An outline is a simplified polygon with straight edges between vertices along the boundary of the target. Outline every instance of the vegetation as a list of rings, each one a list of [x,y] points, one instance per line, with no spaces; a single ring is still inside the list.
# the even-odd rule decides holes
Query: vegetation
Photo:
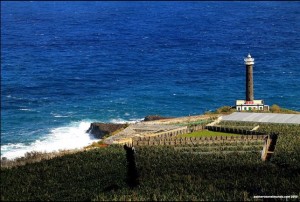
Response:
[[[274,132],[281,134],[284,134],[295,133],[300,135],[300,125],[298,124],[287,124],[269,123],[265,123],[247,122],[227,121],[222,121],[217,125],[222,126],[224,126],[232,128],[252,128],[256,126],[259,126],[258,131],[267,133]]]
[[[282,196],[299,195],[300,173],[300,142],[299,125],[266,124],[260,126],[259,130],[278,132],[279,136],[274,155],[270,162],[262,162],[259,153],[261,145],[253,142],[236,145],[230,143],[218,144],[205,144],[197,146],[178,147],[170,146],[136,147],[136,162],[140,184],[134,188],[130,188],[126,183],[126,155],[122,146],[111,146],[70,154],[39,162],[11,168],[1,168],[1,201],[32,200],[46,201],[53,200],[60,200],[81,201],[86,200],[101,201],[105,200],[114,201],[166,200],[171,201],[228,200],[232,201],[249,200],[255,200],[252,196]],[[221,124],[228,124],[241,126],[246,123],[237,122],[233,123],[221,122]]]
[[[300,113],[300,112],[295,111],[284,108],[282,108],[279,106],[275,104],[273,104],[270,108],[270,112],[273,113],[284,113],[289,114],[293,114],[297,113],[296,114]]]
[[[94,142],[91,144],[85,147],[85,149],[91,149],[96,147],[97,149],[97,147],[102,148],[102,147],[106,147],[109,146],[102,141],[104,140],[101,140],[97,142]]]
[[[201,146],[188,144],[189,145],[179,145],[173,146],[174,149],[179,150],[183,152],[187,152],[197,154],[213,154],[224,153],[239,152],[237,153],[253,152],[257,154],[262,150],[263,146],[263,141],[259,140],[258,141],[244,142],[217,142],[211,143],[201,144]]]
[[[205,130],[201,130],[203,131],[197,131],[187,134],[179,135],[175,137],[179,137],[204,137],[221,136],[240,136],[237,134],[225,133],[221,132],[217,132]]]
[[[21,166],[32,163],[39,162],[43,160],[47,160],[52,159],[56,157],[60,157],[68,154],[72,154],[77,153],[83,151],[79,149],[74,149],[72,150],[62,150],[51,152],[41,152],[33,151],[25,153],[25,155],[24,157],[20,157],[13,160],[9,160],[5,157],[4,156],[1,160],[1,168],[5,167],[6,168],[14,167],[17,166]]]
[[[123,180],[126,174],[126,161],[123,149],[119,147],[110,147],[108,148],[96,149],[75,154],[71,154],[56,158],[9,169],[1,169],[1,201],[14,201],[18,200],[25,201],[31,200],[46,201],[60,201],[65,200],[74,201],[76,200],[81,201],[90,200],[97,196],[100,192],[108,192],[117,187],[127,187]]]
[[[227,127],[253,127],[259,125],[258,131],[268,134],[272,132],[279,134],[279,137],[277,141],[275,152],[273,160],[283,165],[292,166],[296,164],[296,161],[300,162],[300,124],[287,124],[265,123],[243,122],[223,121],[218,124]]]
[[[205,112],[206,115],[211,114],[229,114],[237,111],[235,110],[237,109],[232,108],[234,107],[228,106],[223,106],[214,111],[209,111]]]
[[[271,106],[269,111],[263,111],[252,109],[253,110],[248,110],[245,112],[251,112],[268,113],[277,113],[294,114],[299,114],[300,112],[291,110],[290,109],[282,108],[279,106],[275,104]],[[206,114],[229,114],[238,111],[234,108],[236,107],[227,106],[223,106],[214,111],[208,111],[204,113]]]

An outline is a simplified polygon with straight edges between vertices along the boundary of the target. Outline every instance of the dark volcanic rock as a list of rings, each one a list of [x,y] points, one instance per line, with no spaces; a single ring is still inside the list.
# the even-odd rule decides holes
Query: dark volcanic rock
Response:
[[[146,116],[144,119],[144,121],[151,121],[165,119],[169,119],[173,117],[164,117],[157,115],[148,115],[150,116]]]
[[[129,125],[127,124],[123,124],[105,123],[91,123],[90,127],[87,131],[87,133],[89,133],[93,135],[97,138],[103,138],[103,136],[107,135],[111,135],[118,130],[126,128]]]

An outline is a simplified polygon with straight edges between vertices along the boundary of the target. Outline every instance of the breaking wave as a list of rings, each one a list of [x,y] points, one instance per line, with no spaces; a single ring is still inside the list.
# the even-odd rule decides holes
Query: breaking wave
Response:
[[[79,149],[84,147],[90,144],[95,141],[99,141],[86,132],[89,127],[91,122],[85,121],[78,122],[73,122],[69,125],[64,127],[59,127],[51,130],[49,134],[48,134],[42,139],[37,140],[32,143],[28,144],[21,143],[1,145],[1,157],[5,157],[9,159],[13,159],[15,158],[24,156],[28,152],[34,151],[41,152],[51,152],[68,149]]]

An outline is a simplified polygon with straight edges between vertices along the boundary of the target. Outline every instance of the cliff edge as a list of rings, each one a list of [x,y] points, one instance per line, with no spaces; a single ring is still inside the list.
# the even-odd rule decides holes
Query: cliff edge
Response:
[[[106,123],[101,123],[93,122],[95,123],[91,123],[90,127],[87,131],[87,133],[94,135],[94,137],[101,139],[102,138],[105,136],[112,135],[116,132],[129,126],[127,125],[129,124],[124,124]]]

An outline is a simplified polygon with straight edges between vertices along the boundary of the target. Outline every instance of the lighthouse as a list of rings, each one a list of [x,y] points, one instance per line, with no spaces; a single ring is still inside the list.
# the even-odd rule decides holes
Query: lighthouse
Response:
[[[253,72],[254,58],[251,57],[250,52],[248,55],[244,60],[246,67],[246,101],[249,102],[253,102],[254,98],[253,91]]]
[[[263,111],[263,110],[267,111],[269,110],[269,106],[268,105],[264,105],[264,101],[262,100],[254,100],[254,91],[253,72],[254,58],[251,57],[250,52],[246,58],[244,58],[244,62],[246,66],[246,83],[246,99],[244,100],[236,100],[236,110],[239,111],[253,111],[251,110]]]

